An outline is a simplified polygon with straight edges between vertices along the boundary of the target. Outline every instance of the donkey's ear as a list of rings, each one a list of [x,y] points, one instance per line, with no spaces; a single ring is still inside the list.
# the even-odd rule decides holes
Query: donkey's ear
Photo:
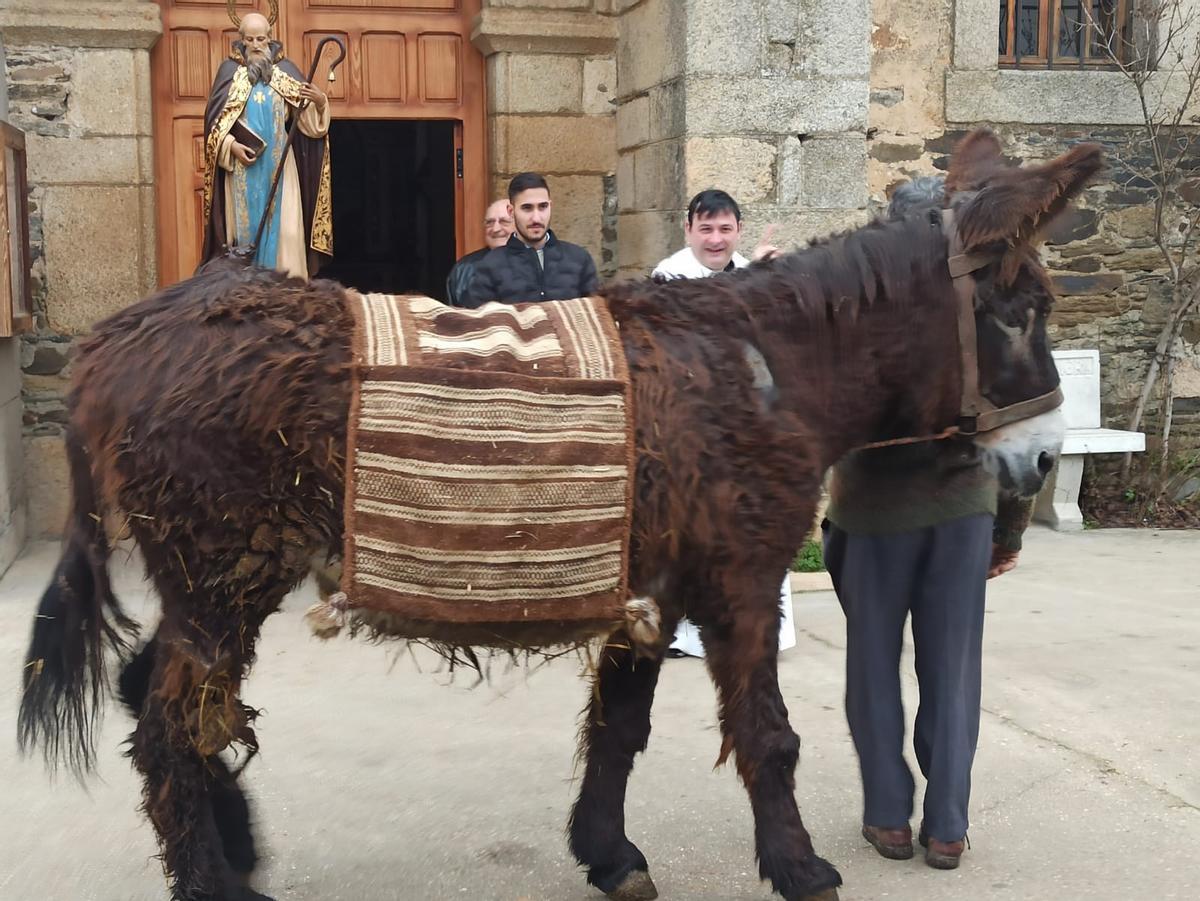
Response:
[[[957,144],[952,155],[945,185],[947,194],[968,189],[975,186],[982,177],[994,171],[1003,158],[1001,144],[994,132],[986,128],[980,128],[972,131]]]
[[[1061,157],[1040,166],[1009,170],[987,184],[957,212],[956,220],[960,237],[965,247],[969,248],[997,241],[1005,241],[1011,245],[1031,240],[1039,228],[1063,211],[1071,200],[1082,191],[1092,177],[1104,167],[1103,148],[1098,143],[1079,144]]]

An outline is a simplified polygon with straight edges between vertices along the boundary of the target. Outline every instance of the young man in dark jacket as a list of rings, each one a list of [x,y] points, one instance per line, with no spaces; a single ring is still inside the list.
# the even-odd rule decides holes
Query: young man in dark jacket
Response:
[[[594,262],[584,247],[558,240],[549,228],[552,204],[546,179],[535,173],[523,173],[513,177],[509,187],[509,201],[516,230],[506,245],[492,250],[476,264],[474,277],[459,301],[461,306],[473,308],[490,301],[514,303],[569,299],[587,296],[597,289],[598,279]]]

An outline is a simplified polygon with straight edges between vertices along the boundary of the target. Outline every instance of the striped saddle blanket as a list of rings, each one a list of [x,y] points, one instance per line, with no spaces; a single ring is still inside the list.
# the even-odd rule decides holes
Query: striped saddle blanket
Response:
[[[361,618],[368,622],[402,623],[381,630],[416,638],[447,634],[427,624],[567,623],[616,621],[626,597],[633,447],[628,375],[617,329],[603,301],[595,298],[522,305],[488,304],[474,311],[449,307],[424,297],[347,292],[357,323],[354,341],[355,370],[348,449],[345,546],[342,585],[349,611],[387,615]]]

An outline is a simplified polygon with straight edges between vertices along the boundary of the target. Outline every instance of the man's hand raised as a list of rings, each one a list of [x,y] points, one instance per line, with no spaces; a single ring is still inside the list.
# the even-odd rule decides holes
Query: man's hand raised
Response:
[[[772,223],[768,225],[760,241],[751,254],[751,260],[755,262],[765,260],[769,260],[781,254],[781,249],[770,242],[776,229],[776,225]]]

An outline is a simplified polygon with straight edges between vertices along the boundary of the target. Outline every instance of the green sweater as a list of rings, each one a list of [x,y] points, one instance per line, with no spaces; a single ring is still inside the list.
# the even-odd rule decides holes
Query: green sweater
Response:
[[[1005,550],[1020,550],[1022,536],[1032,513],[1032,501],[1001,493],[996,477],[985,470],[968,447],[953,441],[935,441],[925,443],[851,452],[836,465],[831,472],[827,518],[845,532],[864,534],[886,534],[921,529],[971,515],[987,513],[996,517],[994,542]]]

